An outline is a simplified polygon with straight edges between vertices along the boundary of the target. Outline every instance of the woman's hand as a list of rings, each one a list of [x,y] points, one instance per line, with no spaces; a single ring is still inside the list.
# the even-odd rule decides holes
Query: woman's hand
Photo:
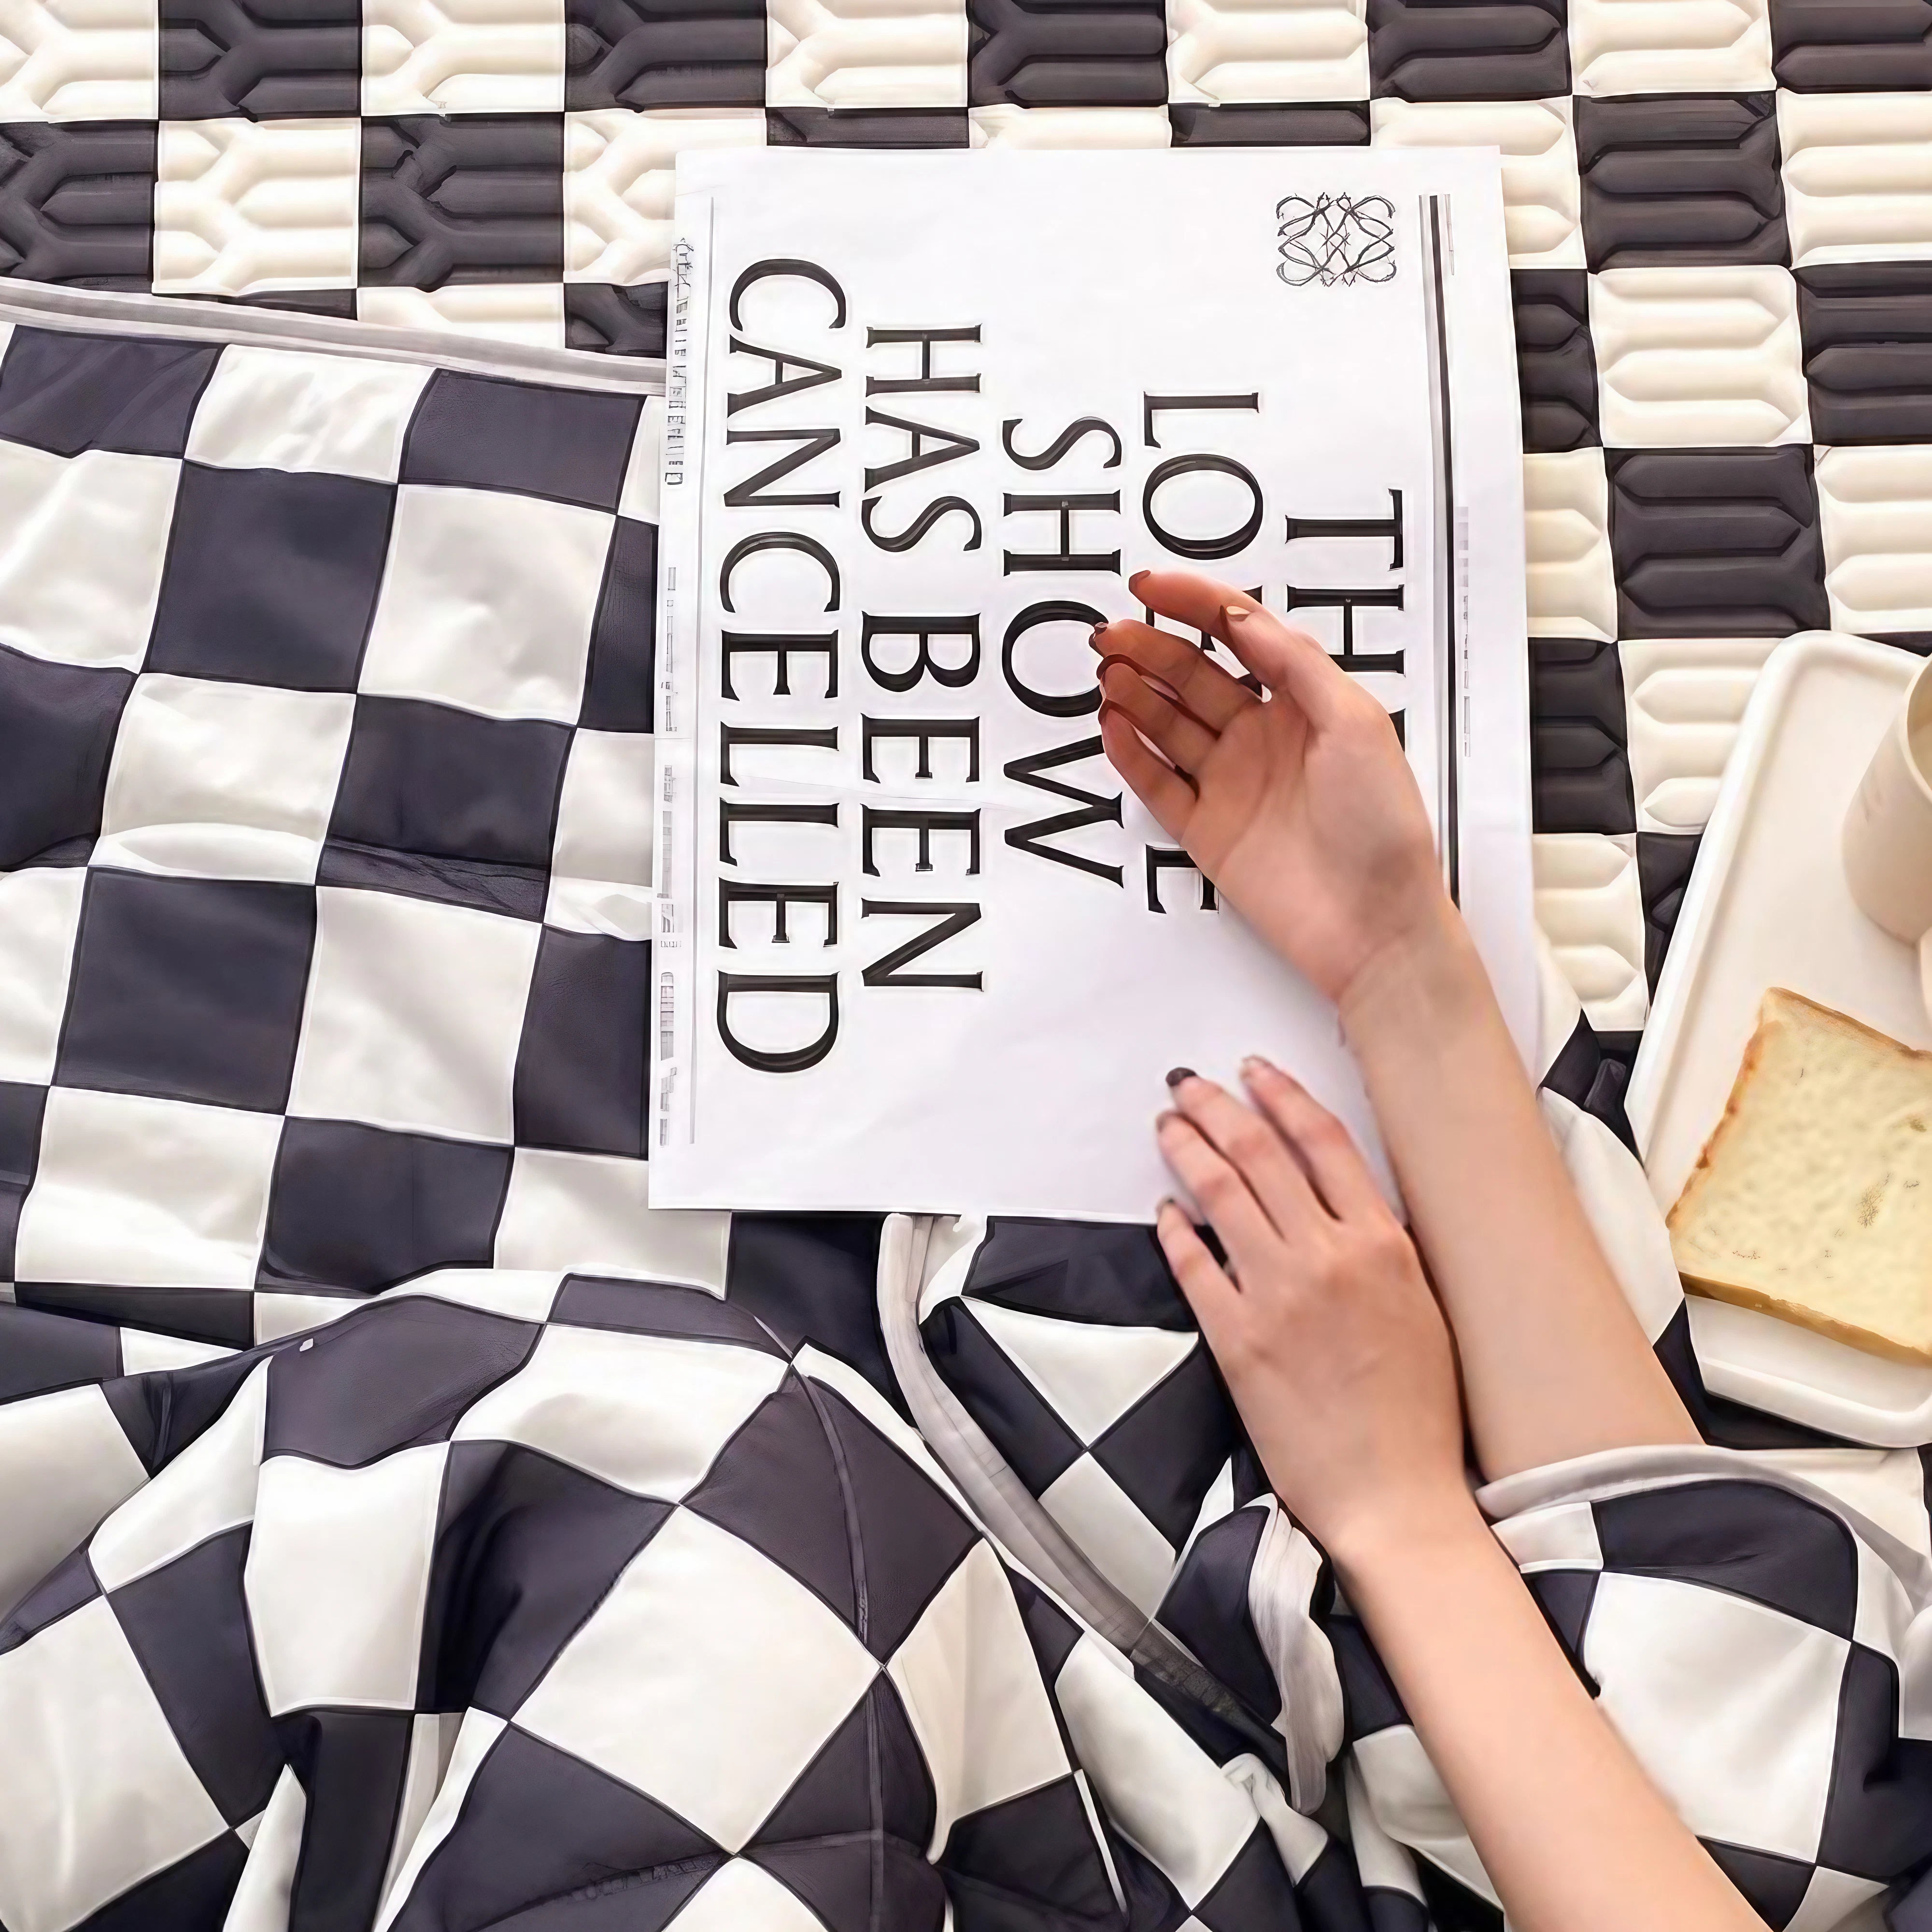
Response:
[[[1444,1321],[1406,1237],[1394,1221],[1346,1132],[1286,1075],[1253,1060],[1243,1070],[1259,1114],[1198,1076],[1173,1078],[1178,1110],[1161,1116],[1162,1150],[1212,1222],[1229,1259],[1220,1266],[1178,1207],[1162,1205],[1158,1236],[1223,1372],[1271,1483],[1291,1512],[1324,1547],[1471,1838],[1512,1924],[1527,1932],[1749,1932],[1760,1922],[1652,1784],[1574,1670],[1508,1557],[1482,1520],[1463,1476],[1456,1370]]]
[[[1173,1082],[1176,1110],[1162,1115],[1157,1130],[1162,1154],[1211,1223],[1228,1258],[1224,1269],[1177,1205],[1164,1204],[1156,1226],[1159,1240],[1220,1366],[1272,1484],[1290,1510],[1345,1570],[1354,1555],[1475,1514],[1463,1472],[1462,1428],[1448,1332],[1410,1241],[1388,1209],[1346,1130],[1288,1075],[1255,1059],[1242,1070],[1258,1113],[1210,1081],[1190,1073]]]
[[[1309,636],[1288,626],[1244,593],[1189,572],[1142,572],[1130,583],[1152,610],[1220,640],[1272,694],[1264,703],[1186,639],[1134,620],[1114,620],[1094,632],[1094,647],[1102,653],[1101,734],[1108,758],[1149,810],[1241,916],[1322,991],[1339,1002],[1360,970],[1390,944],[1428,930],[1448,907],[1426,814],[1388,716]]]

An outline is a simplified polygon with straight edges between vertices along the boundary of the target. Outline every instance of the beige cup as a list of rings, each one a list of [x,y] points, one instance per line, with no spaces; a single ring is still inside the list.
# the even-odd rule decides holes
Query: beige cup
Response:
[[[1850,890],[1860,908],[1880,927],[1918,950],[1921,977],[1928,1013],[1932,1015],[1932,658],[1914,676],[1903,705],[1885,734],[1846,816],[1843,835],[1843,856]]]

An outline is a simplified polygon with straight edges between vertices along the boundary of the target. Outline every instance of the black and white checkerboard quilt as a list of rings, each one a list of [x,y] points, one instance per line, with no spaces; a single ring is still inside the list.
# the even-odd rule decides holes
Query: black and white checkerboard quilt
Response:
[[[868,1379],[703,1288],[556,1272],[451,1270],[374,1299],[308,1335],[184,1366],[142,1366],[100,1324],[0,1307],[0,1596],[26,1589],[0,1622],[0,1920],[14,1932],[388,1932],[676,1927],[682,1932],[1421,1932],[1502,1924],[1485,1878],[1392,1689],[1299,1534],[1268,1498],[1209,1506],[1132,1660],[1002,1549],[922,1440]],[[1813,1932],[1847,1924],[1932,1855],[1932,1742],[1922,1741],[1932,1579],[1921,1466],[1915,1454],[1756,1458],[1712,1450],[1625,1453],[1516,1478],[1484,1498],[1566,1648],[1646,1764],[1770,1925]]]
[[[34,1305],[112,1312],[132,1294],[143,1320],[212,1342],[245,1345],[316,1318],[316,1296],[369,1291],[437,1264],[543,1262],[562,1222],[584,1258],[712,1278],[722,1262],[722,1221],[691,1234],[676,1262],[640,1247],[651,760],[649,710],[658,399],[622,364],[605,391],[518,383],[430,363],[228,343],[64,332],[18,326],[0,358],[0,695],[7,753],[0,778],[7,1016],[0,1059],[11,1198],[0,1272]]]
[[[12,1932],[583,1926],[1188,1929],[1495,1925],[1487,1886],[1400,1711],[1306,1542],[1269,1501],[1146,1232],[736,1218],[650,1210],[642,1132],[656,370],[280,316],[20,293],[0,354],[0,1924]],[[1932,1859],[1927,1629],[1932,1552],[1918,1456],[1791,1448],[1550,1472],[1485,1498],[1556,1627],[1641,1756],[1772,1924],[1824,1932]],[[1544,1010],[1550,1118],[1649,1335],[1700,1402],[1670,1252],[1618,1126],[1618,1070],[1568,982],[1552,974]]]

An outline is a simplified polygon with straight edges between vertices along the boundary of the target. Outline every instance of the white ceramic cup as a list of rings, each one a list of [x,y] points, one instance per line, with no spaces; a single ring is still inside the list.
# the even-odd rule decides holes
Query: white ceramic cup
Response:
[[[1849,886],[1860,908],[1880,926],[1918,950],[1921,976],[1928,1014],[1932,1014],[1932,658],[1916,673],[1902,704],[1875,753],[1845,820],[1842,851]]]

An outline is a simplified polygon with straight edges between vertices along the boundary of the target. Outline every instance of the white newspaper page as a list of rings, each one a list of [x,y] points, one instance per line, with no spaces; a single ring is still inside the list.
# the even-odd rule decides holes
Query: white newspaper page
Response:
[[[1492,154],[1352,150],[1165,153],[735,152],[681,158],[673,283],[658,664],[661,824],[651,1154],[653,1203],[727,1208],[997,1212],[1147,1219],[1170,1186],[1150,1130],[1176,1064],[1227,1080],[1251,1051],[1289,1067],[1349,1124],[1389,1184],[1372,1120],[1328,1002],[1266,950],[1119,781],[1100,752],[1092,626],[1140,611],[1125,580],[1142,566],[1196,568],[1247,590],[1310,632],[1394,713],[1438,830],[1446,876],[1471,920],[1520,1040],[1534,1022],[1520,438],[1498,163]]]

